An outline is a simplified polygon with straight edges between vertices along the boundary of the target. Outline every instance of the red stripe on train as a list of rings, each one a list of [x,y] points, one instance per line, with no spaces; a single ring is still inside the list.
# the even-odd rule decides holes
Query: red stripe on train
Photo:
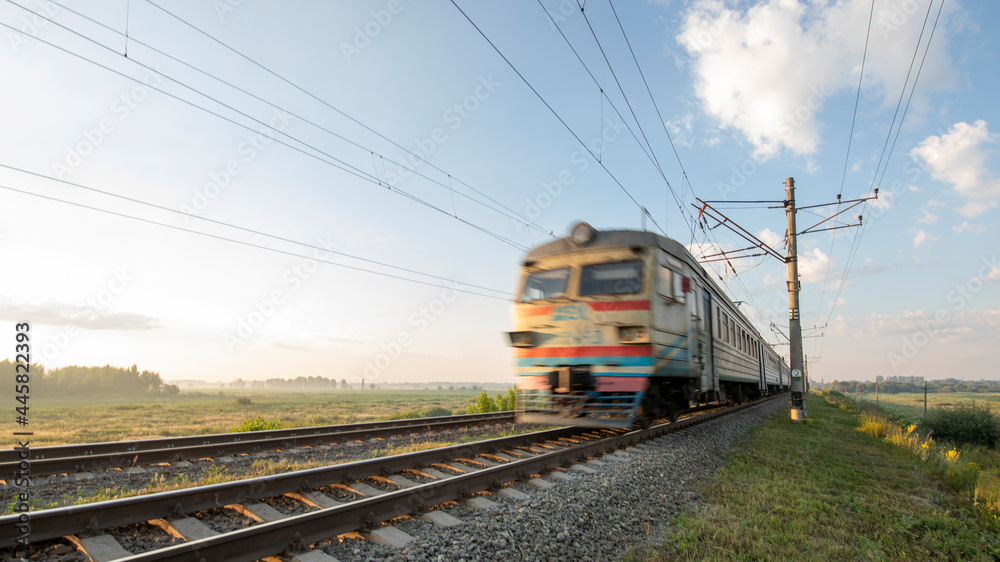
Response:
[[[633,345],[631,346],[597,346],[575,347],[565,347],[521,348],[517,349],[517,358],[546,357],[604,357],[647,356],[652,355],[652,345]]]

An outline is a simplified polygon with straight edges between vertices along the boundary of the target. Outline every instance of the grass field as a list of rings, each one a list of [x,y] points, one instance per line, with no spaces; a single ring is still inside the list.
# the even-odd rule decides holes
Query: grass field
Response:
[[[284,428],[317,425],[340,424],[382,420],[403,412],[437,406],[459,413],[465,413],[465,407],[478,395],[478,391],[462,391],[407,390],[279,392],[235,390],[211,393],[188,392],[169,399],[105,398],[64,398],[31,401],[29,429],[34,432],[32,446],[82,443],[229,432],[247,419],[259,415],[268,420],[278,420]],[[13,406],[4,409],[0,422],[6,427],[14,427]],[[250,405],[238,403],[238,398],[249,398]]]
[[[924,394],[920,393],[908,393],[890,394],[880,393],[878,397],[878,404],[885,409],[893,411],[903,416],[910,421],[915,421],[924,415]],[[974,401],[978,403],[987,404],[995,412],[1000,413],[1000,393],[927,393],[927,404],[928,412],[936,406],[952,406],[958,403]],[[874,393],[857,395],[857,398],[870,402],[876,402]]]
[[[718,476],[702,490],[707,502],[669,528],[658,542],[629,554],[631,560],[884,560],[993,560],[1000,555],[1000,539],[962,498],[941,483],[912,453],[857,430],[857,416],[826,403],[821,397],[810,396],[806,404],[810,416],[806,424],[792,424],[786,412],[767,420],[729,460]]]

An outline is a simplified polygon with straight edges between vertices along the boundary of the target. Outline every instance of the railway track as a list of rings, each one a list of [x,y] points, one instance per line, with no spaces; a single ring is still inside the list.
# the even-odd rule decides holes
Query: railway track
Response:
[[[441,431],[473,426],[507,423],[514,423],[514,412],[491,413],[313,427],[168,438],[32,448],[29,460],[32,477],[68,473],[94,472],[111,469],[205,458],[212,458],[388,437]],[[0,450],[0,474],[13,474],[21,461],[13,449]]]
[[[304,553],[310,544],[352,531],[373,531],[384,521],[425,511],[436,505],[471,496],[485,490],[498,490],[508,483],[528,478],[747,408],[762,402],[700,413],[673,423],[662,423],[644,430],[598,430],[591,428],[562,428],[383,458],[355,462],[259,478],[30,513],[31,543],[69,536],[73,542],[95,559],[110,560],[120,556],[135,560],[255,560],[274,555]],[[179,544],[131,556],[106,531],[117,527],[149,521],[186,541]],[[214,532],[189,514],[226,506],[258,521],[256,525],[224,533]],[[0,547],[10,547],[17,538],[17,515],[0,517]],[[291,516],[263,506],[279,497],[306,505],[307,512]],[[333,499],[328,493],[339,488],[358,498],[345,504]]]

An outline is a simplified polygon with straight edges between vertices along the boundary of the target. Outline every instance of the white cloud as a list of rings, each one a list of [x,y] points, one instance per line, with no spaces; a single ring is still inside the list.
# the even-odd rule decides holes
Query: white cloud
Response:
[[[940,136],[934,135],[929,136],[910,152],[911,156],[923,160],[931,169],[933,178],[951,185],[953,190],[968,199],[965,205],[955,209],[961,214],[969,218],[973,218],[996,206],[1000,193],[1000,178],[996,177],[986,165],[991,152],[982,147],[985,143],[995,142],[997,136],[988,132],[987,123],[980,119],[971,124],[960,122],[952,126],[946,134]]]
[[[914,237],[912,242],[915,249],[919,249],[927,243],[933,241],[937,239],[935,236],[927,234],[924,230],[915,228],[910,230],[910,232]]]
[[[963,223],[959,225],[952,227],[954,234],[958,234],[968,232],[979,234],[985,231],[986,227],[980,224],[972,224],[967,221],[963,221]]]
[[[862,338],[889,336],[911,336],[916,333],[924,333],[933,338],[942,341],[966,340],[972,338],[993,340],[1000,334],[1000,308],[977,310],[973,309],[958,311],[943,309],[932,311],[905,311],[899,314],[870,314],[862,318],[845,318],[846,332]]]
[[[159,327],[160,319],[136,313],[112,311],[95,303],[81,306],[63,302],[51,301],[36,303],[27,302],[23,300],[0,297],[0,320],[19,321],[29,317],[33,323],[55,326],[72,326],[93,330],[145,330]]]
[[[820,169],[814,160],[810,158],[808,159],[805,171],[809,174],[813,174]]]
[[[817,1],[767,0],[747,8],[731,6],[738,3],[721,0],[694,0],[687,11],[676,40],[687,52],[695,81],[695,91],[705,111],[724,127],[736,129],[753,144],[756,158],[767,159],[774,156],[783,148],[801,156],[817,153],[822,125],[816,117],[828,98],[840,91],[856,88],[860,62],[865,43],[864,33],[871,8],[870,0]],[[897,70],[909,64],[923,18],[913,18],[896,29],[880,34],[872,30],[864,83],[887,103],[898,95],[902,78]],[[956,73],[942,44],[947,42],[946,25],[939,26],[921,78],[923,87],[946,88],[955,82]],[[878,9],[883,19],[890,17],[887,8]]]
[[[858,172],[861,168],[864,162],[864,160],[859,158],[851,167],[851,172],[852,174]]]
[[[915,223],[920,224],[933,224],[939,220],[939,216],[931,212],[925,207],[922,211],[923,215],[914,219]]]
[[[691,147],[693,144],[692,138],[693,134],[693,123],[694,115],[691,113],[687,113],[680,118],[676,120],[666,122],[666,126],[671,135],[672,139],[675,144],[687,147]]]
[[[824,278],[831,263],[830,257],[817,247],[813,249],[805,252],[800,251],[798,257],[798,270],[801,282],[808,283],[821,282]]]
[[[784,242],[784,236],[778,234],[767,228],[757,232],[757,237],[762,241],[772,248],[779,251]]]

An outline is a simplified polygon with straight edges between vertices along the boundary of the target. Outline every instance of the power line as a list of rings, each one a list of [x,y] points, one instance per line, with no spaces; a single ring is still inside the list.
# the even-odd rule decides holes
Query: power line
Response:
[[[609,0],[609,4],[624,38],[637,69],[656,112],[658,119],[663,127],[664,132],[668,140],[682,173],[684,179],[693,196],[696,196],[678,152],[667,127],[646,79],[625,31],[611,0]]]
[[[308,248],[322,251],[365,262],[443,281],[453,282],[471,287],[503,294],[508,292],[469,283],[455,281],[448,278],[401,267],[378,261],[346,253],[272,234],[255,229],[204,217],[150,202],[77,183],[49,176],[6,164],[0,162],[0,167],[56,182],[92,192],[180,215],[186,217],[219,225]]]
[[[870,37],[871,23],[872,23],[875,0],[872,0],[866,34],[866,38],[859,77],[855,102],[853,110],[851,127],[848,139],[848,144],[845,156],[845,160],[840,187],[837,198],[841,199],[848,169],[853,136],[856,120],[867,53]],[[829,279],[830,270],[833,262],[832,257],[836,239],[836,234],[831,234],[829,258],[824,278],[820,300],[819,300],[821,312]],[[837,209],[839,212],[839,203]]]
[[[1,189],[103,213],[163,227],[255,248],[295,257],[314,260],[323,263],[358,271],[433,287],[443,288],[478,296],[507,301],[511,297],[501,297],[453,287],[432,282],[409,278],[393,274],[335,262],[312,256],[300,254],[254,243],[200,231],[114,211],[19,189],[4,185],[0,185]],[[428,274],[414,272],[422,275],[434,277]],[[324,248],[320,250],[336,253]],[[384,263],[388,267],[396,267]],[[487,289],[493,291],[502,292],[492,289]]]
[[[331,162],[310,152],[276,138],[272,137],[273,141],[317,160],[346,172],[358,178],[382,186],[380,179],[312,145],[281,131],[274,131],[295,141],[335,161]],[[256,132],[252,128],[169,92],[152,84],[147,84],[136,78],[50,42],[40,38],[36,38],[41,42],[59,50],[88,62],[126,79],[142,83],[147,87],[252,132]],[[449,212],[402,189],[386,185],[390,190],[415,202],[437,211],[521,251],[528,249],[512,240],[460,217],[453,217]],[[132,58],[128,58],[132,63],[166,78],[188,90],[215,102],[248,119],[270,129],[268,124],[249,115],[232,106],[164,74],[158,70]],[[8,2],[28,12],[44,19],[77,36],[117,55],[117,51],[101,43],[40,14],[9,0]],[[0,26],[16,31],[17,29],[0,21]]]
[[[652,222],[661,233],[666,234],[663,228],[659,226],[654,217],[646,210],[614,175],[603,162],[599,160],[590,148],[541,95],[521,73],[478,26],[458,5],[455,0],[450,0],[455,7],[517,75],[570,133],[598,163],[628,197]]]
[[[870,193],[872,188],[878,189],[882,180],[897,139],[914,92],[935,32],[944,4],[944,0],[942,0],[936,17],[933,23],[918,70],[911,87],[909,96],[893,141],[892,147],[886,160],[886,165],[883,169],[877,185],[875,185],[875,179],[878,174],[878,165],[870,186]],[[852,251],[849,256],[845,271],[829,314],[825,323],[828,323],[834,312],[844,287],[851,268],[857,255],[857,250],[860,246],[860,242],[869,221],[864,221],[852,247]],[[912,70],[933,4],[933,0],[930,1],[923,24],[904,84],[901,93],[893,120],[895,124],[895,117],[898,113],[910,74]],[[892,134],[892,123],[887,134],[886,142],[883,147],[883,156],[889,139]],[[870,204],[865,210],[870,212],[871,206]],[[882,156],[879,161],[881,164]]]
[[[502,204],[488,195],[442,169],[422,156],[414,152],[350,115],[268,67],[213,36],[207,32],[180,17],[161,6],[151,0],[146,0],[149,4],[210,40],[311,98],[413,157],[417,158],[439,172],[448,176],[469,189],[513,214],[528,226],[533,226],[541,232],[553,236],[552,231],[545,229]]]
[[[631,134],[666,184],[678,208],[683,216],[687,215],[687,220],[693,236],[694,226],[694,217],[685,209],[683,198],[679,198],[671,183],[667,179],[651,145],[619,81],[612,66],[605,53],[584,11],[584,18],[587,23],[604,58],[632,115],[646,143],[647,144],[643,145],[627,123],[626,126]],[[602,102],[606,98],[621,119],[622,115],[612,101],[605,94],[602,86],[579,53],[562,30],[549,11],[545,9],[540,0],[536,0],[549,19],[552,24],[569,47],[591,78],[597,87],[601,90],[602,96]],[[686,180],[686,172],[681,164],[681,168]],[[673,144],[668,132],[668,140]],[[659,117],[659,111],[657,107],[657,113]],[[640,68],[640,75],[643,75]],[[655,99],[653,102],[655,107]]]

